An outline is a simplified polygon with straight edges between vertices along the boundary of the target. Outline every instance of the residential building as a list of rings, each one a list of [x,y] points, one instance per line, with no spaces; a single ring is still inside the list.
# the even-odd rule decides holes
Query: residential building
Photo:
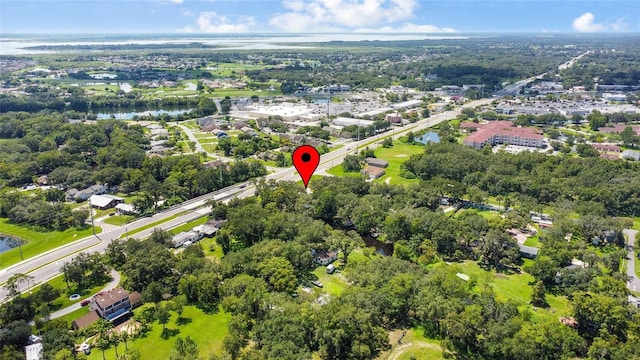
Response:
[[[40,342],[37,343],[25,346],[25,350],[26,360],[39,360],[43,358],[43,344]]]
[[[89,313],[82,316],[73,321],[71,325],[74,330],[82,329],[90,326],[100,320],[100,316],[97,311],[94,310],[89,312]]]
[[[366,175],[371,180],[379,178],[383,176],[386,172],[384,168],[373,166],[366,166],[365,168],[361,170],[361,174]]]
[[[97,312],[100,317],[110,321],[113,321],[128,314],[132,310],[132,306],[130,300],[128,292],[122,288],[114,289],[96,294],[91,300],[90,305],[90,309]]]
[[[486,143],[492,146],[500,144],[505,144],[540,148],[544,146],[544,136],[534,129],[530,128],[526,128],[514,127],[512,122],[507,121],[494,121],[484,124],[474,124],[478,130],[463,140],[464,144],[478,149],[482,148]]]
[[[120,203],[115,206],[116,212],[117,214],[122,215],[128,215],[137,214],[140,212],[131,204]]]
[[[402,116],[398,114],[388,114],[385,116],[385,120],[392,124],[402,124],[403,120]]]
[[[338,126],[346,126],[355,125],[363,127],[373,125],[373,121],[369,120],[358,119],[354,118],[339,117],[333,120],[333,125]]]
[[[202,239],[204,237],[201,233],[194,231],[188,232],[181,232],[175,235],[172,239],[175,248],[178,248],[187,244],[188,243],[192,244]]]
[[[101,184],[103,185],[96,184],[98,185],[93,185],[87,188],[82,190],[78,190],[74,188],[71,189],[66,192],[66,196],[68,200],[75,201],[84,201],[88,199],[93,195],[100,195],[106,193],[107,189],[107,184]]]
[[[381,159],[369,157],[365,160],[369,166],[384,168],[388,167],[388,161]]]
[[[519,251],[521,256],[527,258],[531,259],[535,259],[538,255],[539,249],[535,247],[526,246],[526,245],[519,244]]]
[[[94,194],[89,197],[89,203],[91,207],[103,210],[111,208],[119,204],[124,202],[124,199],[120,197],[109,195],[98,195]]]
[[[321,250],[311,250],[311,254],[314,262],[320,265],[328,265],[333,262],[337,260],[337,256],[338,252],[329,250],[319,249]]]

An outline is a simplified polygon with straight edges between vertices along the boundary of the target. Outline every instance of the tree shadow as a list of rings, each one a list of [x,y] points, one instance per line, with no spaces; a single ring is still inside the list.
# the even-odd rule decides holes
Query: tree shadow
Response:
[[[171,337],[177,336],[180,332],[180,330],[178,329],[176,329],[164,328],[161,334],[161,338],[165,339],[165,340]]]
[[[192,319],[187,317],[183,317],[179,316],[175,321],[176,325],[180,326],[188,324],[192,322]]]

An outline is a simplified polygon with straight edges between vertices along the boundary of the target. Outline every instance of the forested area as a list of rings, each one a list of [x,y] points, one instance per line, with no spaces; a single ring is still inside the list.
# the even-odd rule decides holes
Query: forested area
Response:
[[[135,203],[142,213],[154,210],[158,201],[164,198],[166,207],[242,181],[267,174],[263,164],[253,161],[241,161],[216,169],[204,168],[198,155],[183,155],[164,158],[148,158],[145,152],[149,147],[149,142],[142,127],[115,120],[101,120],[91,124],[73,124],[66,122],[63,115],[42,113],[35,114],[21,113],[0,114],[0,169],[0,182],[5,186],[19,186],[32,183],[39,175],[48,175],[48,183],[69,189],[73,188],[82,189],[97,183],[119,188],[123,193],[139,195]],[[53,188],[34,197],[27,193],[0,191],[0,217],[7,217],[16,223],[40,226],[47,229],[64,229],[73,225],[79,226],[87,216],[86,212],[72,212],[68,206],[62,203],[65,199],[64,192]]]
[[[608,84],[638,86],[640,82],[640,50],[631,46],[624,46],[618,51],[599,50],[578,61],[577,64],[560,72],[563,85],[566,89],[572,86],[585,86],[587,90],[593,90],[595,84],[599,84],[604,85]]]
[[[517,199],[524,196],[530,199],[532,211],[543,205],[569,201],[602,215],[617,216],[634,216],[640,213],[640,199],[637,194],[640,187],[640,167],[633,162],[617,161],[609,161],[599,158],[578,158],[558,156],[553,157],[538,153],[524,152],[517,155],[503,154],[493,154],[489,151],[479,151],[459,145],[443,144],[427,148],[425,154],[412,156],[403,166],[405,170],[421,179],[453,184],[458,196],[471,188],[481,191],[482,197],[491,196],[500,196],[505,203],[512,203]]]
[[[176,302],[184,301],[212,313],[220,308],[232,315],[223,351],[233,359],[301,359],[316,353],[323,359],[370,359],[389,347],[387,332],[393,329],[420,326],[427,336],[438,338],[446,352],[459,359],[557,359],[581,356],[599,360],[604,352],[608,359],[632,359],[640,348],[639,314],[627,306],[627,292],[622,275],[617,270],[623,255],[618,250],[601,257],[585,245],[588,238],[602,229],[617,229],[625,224],[606,216],[605,203],[563,201],[554,215],[554,227],[545,232],[541,258],[525,268],[538,282],[534,304],[544,304],[545,293],[563,294],[570,299],[571,314],[579,323],[575,329],[519,308],[520,303],[498,301],[486,278],[465,282],[444,261],[476,260],[483,268],[511,272],[522,266],[516,242],[505,230],[524,227],[537,192],[527,192],[527,188],[539,188],[534,182],[522,184],[524,196],[512,200],[515,209],[491,220],[469,210],[454,218],[436,210],[442,195],[473,196],[473,189],[465,186],[465,177],[489,162],[488,168],[519,166],[539,175],[553,165],[532,155],[488,155],[476,150],[443,151],[446,145],[428,147],[427,154],[410,159],[412,166],[432,164],[429,157],[453,154],[446,168],[430,168],[442,177],[407,187],[368,183],[359,178],[320,178],[311,183],[313,194],[307,194],[299,183],[258,182],[254,198],[231,200],[228,205],[213,203],[213,218],[228,220],[215,237],[225,254],[219,263],[207,260],[198,244],[177,255],[170,250],[170,235],[158,230],[146,241],[115,241],[109,245],[104,260],[125,274],[127,289],[141,291],[146,301],[162,303],[169,295]],[[339,249],[344,256],[343,274],[351,285],[321,306],[311,294],[291,295],[299,285],[314,279],[311,249]],[[21,313],[26,320],[38,314],[36,303],[15,300],[2,307],[2,322],[9,324]],[[378,256],[363,240],[375,238],[394,245],[394,256]],[[165,306],[152,307],[137,319],[147,324],[164,319]],[[563,270],[573,257],[586,261],[590,267]],[[560,167],[580,174],[579,164],[564,163]],[[571,243],[564,240],[565,230],[575,233]],[[557,271],[563,272],[562,281],[554,281]],[[352,261],[346,262],[354,251],[361,254]],[[581,215],[578,221],[569,214],[575,211]],[[616,248],[621,244],[602,245]],[[506,184],[518,184],[515,179]]]

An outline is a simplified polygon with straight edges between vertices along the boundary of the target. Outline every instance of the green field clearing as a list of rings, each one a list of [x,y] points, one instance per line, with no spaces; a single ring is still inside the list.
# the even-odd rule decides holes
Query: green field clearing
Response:
[[[103,220],[103,222],[108,224],[117,226],[121,226],[130,222],[136,219],[136,217],[131,215],[115,215],[107,218]]]
[[[50,310],[53,312],[74,304],[96,293],[106,286],[112,279],[110,278],[105,282],[98,284],[96,284],[90,288],[81,290],[72,285],[71,289],[68,288],[64,280],[64,277],[60,275],[46,282],[60,291],[61,295],[51,303]],[[69,300],[69,296],[76,293],[81,295],[81,299],[74,301]],[[38,286],[34,291],[34,292],[38,291]]]
[[[326,274],[326,266],[320,266],[312,272],[318,279],[323,285],[322,291],[328,294],[333,297],[340,295],[346,288],[348,284],[343,278],[340,273],[336,272],[332,274]]]
[[[457,263],[453,265],[457,271],[468,275],[472,278],[481,282],[485,279],[491,283],[496,295],[496,299],[503,302],[509,300],[515,301],[520,304],[520,309],[530,308],[529,304],[532,292],[532,285],[528,285],[534,281],[533,276],[524,272],[520,274],[505,274],[486,271],[473,261],[466,261],[461,263]],[[554,319],[556,322],[558,317],[569,314],[570,309],[567,297],[547,294],[546,299],[549,305],[549,309],[538,308],[533,314],[539,319]],[[525,265],[532,262],[531,260],[526,260]]]
[[[224,255],[221,246],[216,243],[215,238],[205,238],[198,242],[202,247],[206,258],[213,260],[217,260],[221,259]]]
[[[7,218],[0,218],[0,233],[10,237],[13,236],[26,240],[26,244],[22,246],[22,252],[24,259],[29,258],[71,242],[84,238],[93,234],[91,227],[82,230],[78,230],[71,228],[64,231],[41,231],[10,223]],[[19,248],[15,248],[0,254],[0,269],[22,261]],[[96,227],[96,233],[102,232],[102,228]]]
[[[193,227],[206,223],[209,219],[206,215],[202,217],[191,221],[174,228],[172,228],[169,232],[175,235],[181,232],[186,232],[190,231]]]
[[[437,360],[445,358],[439,341],[434,339],[424,337],[424,333],[423,329],[419,327],[415,327],[407,330],[405,335],[399,344],[395,338],[399,338],[399,331],[394,332],[391,337],[392,347],[388,352],[388,354],[384,354],[379,358],[390,360],[399,360],[422,359]]]
[[[150,228],[152,228],[156,226],[176,218],[187,213],[185,212],[187,211],[172,215],[165,219],[151,223],[131,231],[128,231],[128,235],[129,237],[135,234]],[[123,238],[127,236],[126,234],[122,234],[119,238]]]
[[[207,314],[193,306],[185,306],[182,316],[184,325],[176,325],[177,314],[173,312],[166,328],[173,331],[173,335],[166,339],[161,338],[162,324],[154,323],[150,331],[142,337],[129,341],[128,348],[137,350],[143,360],[164,360],[168,359],[177,338],[188,336],[198,344],[202,358],[207,358],[211,354],[222,354],[223,340],[228,331],[227,325],[232,316],[221,310],[214,314]],[[102,360],[102,352],[95,347],[87,359]],[[116,359],[115,351],[113,347],[105,351],[105,359]],[[140,313],[148,304],[134,310],[134,314]],[[120,353],[124,352],[125,346],[122,342],[118,347]]]

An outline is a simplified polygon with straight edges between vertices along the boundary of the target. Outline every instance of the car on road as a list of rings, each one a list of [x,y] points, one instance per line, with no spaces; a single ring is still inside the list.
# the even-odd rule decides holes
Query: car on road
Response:
[[[72,294],[69,298],[69,300],[74,301],[79,300],[81,296],[79,295],[81,294]]]
[[[84,299],[86,300],[82,300],[80,303],[81,306],[85,306],[89,304],[90,303],[90,299]]]

